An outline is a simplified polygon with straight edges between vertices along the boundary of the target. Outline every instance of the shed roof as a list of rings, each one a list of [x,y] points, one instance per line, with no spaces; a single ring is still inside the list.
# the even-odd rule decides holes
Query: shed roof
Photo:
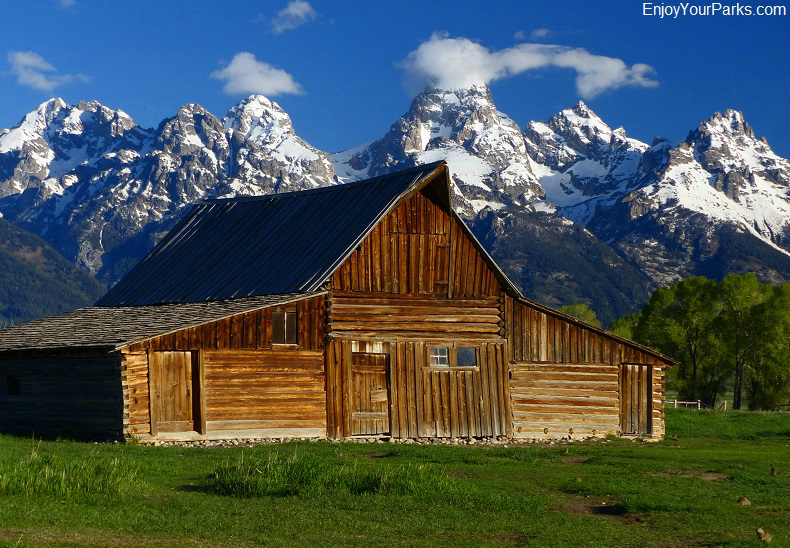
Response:
[[[117,349],[139,341],[222,319],[245,312],[293,302],[321,294],[320,292],[295,294],[284,294],[200,303],[184,303],[129,307],[89,307],[0,330],[0,352],[23,350],[43,350],[65,348],[94,348]]]
[[[114,287],[97,302],[97,306],[130,306],[180,302],[199,302],[317,290],[387,212],[403,198],[429,182],[447,166],[444,162],[436,162],[363,181],[308,190],[252,197],[207,201],[196,204],[163,240]]]

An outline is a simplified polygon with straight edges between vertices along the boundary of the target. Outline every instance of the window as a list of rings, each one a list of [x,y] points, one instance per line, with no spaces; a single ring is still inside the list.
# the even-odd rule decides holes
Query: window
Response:
[[[449,367],[448,352],[448,347],[430,347],[430,367]]]
[[[297,344],[297,316],[296,312],[273,311],[272,314],[272,344],[289,344],[293,345]]]
[[[457,347],[457,367],[477,367],[477,355],[476,348],[472,347]]]
[[[456,369],[463,369],[470,370],[479,368],[477,352],[477,347],[471,346],[461,346],[454,344],[450,344],[445,347],[430,347],[429,360],[427,367],[431,368]]]

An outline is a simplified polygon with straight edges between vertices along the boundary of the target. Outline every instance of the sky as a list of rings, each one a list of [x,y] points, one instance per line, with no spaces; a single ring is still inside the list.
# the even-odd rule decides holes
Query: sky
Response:
[[[360,1],[276,0],[107,2],[102,0],[0,0],[0,128],[9,128],[49,97],[62,97],[67,103],[94,100],[129,113],[141,126],[152,127],[187,103],[199,103],[220,118],[236,103],[255,91],[275,100],[291,115],[297,134],[320,149],[335,152],[381,137],[408,108],[413,95],[428,83],[448,87],[487,82],[498,109],[513,118],[522,128],[531,120],[542,120],[582,99],[611,127],[624,126],[628,135],[650,143],[657,135],[677,142],[717,111],[740,109],[759,137],[765,137],[776,152],[790,158],[790,62],[790,15],[757,16],[758,6],[778,6],[790,13],[790,2],[740,2],[755,15],[723,14],[729,3],[570,0],[538,1]]]

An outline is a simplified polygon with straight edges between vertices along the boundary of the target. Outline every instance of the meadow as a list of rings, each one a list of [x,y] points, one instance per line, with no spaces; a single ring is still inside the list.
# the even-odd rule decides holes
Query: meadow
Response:
[[[726,412],[668,409],[666,440],[655,443],[613,439],[566,444],[496,447],[318,442],[299,442],[251,447],[213,448],[154,447],[131,444],[99,444],[0,436],[0,545],[271,545],[460,546],[493,545],[559,546],[761,546],[754,529],[761,527],[773,535],[773,546],[790,546],[790,413]],[[739,497],[748,497],[750,505],[738,504]]]

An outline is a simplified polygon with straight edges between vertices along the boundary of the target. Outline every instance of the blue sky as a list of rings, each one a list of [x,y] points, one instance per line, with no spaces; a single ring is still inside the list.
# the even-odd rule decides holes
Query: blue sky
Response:
[[[0,127],[11,127],[26,113],[51,96],[60,96],[70,103],[95,99],[110,107],[123,109],[143,126],[155,126],[185,103],[199,103],[220,117],[252,89],[261,87],[291,115],[298,134],[319,148],[334,152],[380,137],[408,107],[414,82],[434,75],[460,83],[478,79],[488,81],[497,106],[523,127],[529,120],[542,120],[582,99],[612,127],[623,125],[629,135],[650,142],[656,134],[677,141],[715,112],[733,108],[744,111],[747,120],[782,156],[790,156],[788,86],[790,82],[788,25],[790,16],[683,16],[662,18],[643,15],[644,3],[632,0],[613,2],[583,0],[486,2],[436,1],[349,2],[308,0],[206,2],[112,2],[84,0],[4,1],[0,7]],[[453,48],[475,53],[469,61],[453,64]],[[748,7],[789,4],[776,1],[741,3]],[[590,64],[603,66],[600,71],[579,80]],[[682,3],[656,2],[660,6],[676,7]],[[430,56],[426,44],[436,46]]]

